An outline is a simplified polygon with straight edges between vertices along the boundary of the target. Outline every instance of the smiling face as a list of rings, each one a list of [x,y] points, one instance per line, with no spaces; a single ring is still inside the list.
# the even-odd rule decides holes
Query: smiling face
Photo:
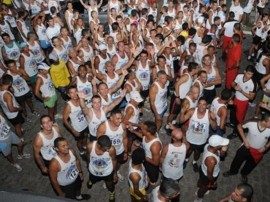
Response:
[[[199,101],[198,106],[198,112],[202,113],[206,112],[207,107],[207,103],[205,99],[204,101],[203,99]]]
[[[65,140],[58,142],[58,144],[56,148],[56,151],[61,154],[69,154],[69,145],[67,141]]]
[[[48,131],[52,131],[53,123],[53,122],[50,117],[45,116],[47,117],[42,118],[41,123],[41,128],[44,130]]]
[[[117,113],[113,115],[110,117],[110,119],[114,126],[115,125],[117,127],[119,127],[121,125],[122,121],[122,114],[121,113]]]
[[[107,85],[103,83],[104,84],[100,84],[98,88],[99,93],[103,96],[106,96],[108,93],[108,86]]]

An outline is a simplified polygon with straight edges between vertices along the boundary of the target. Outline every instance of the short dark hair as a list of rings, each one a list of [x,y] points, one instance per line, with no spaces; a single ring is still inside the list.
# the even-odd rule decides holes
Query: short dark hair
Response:
[[[77,89],[76,85],[70,85],[72,86],[68,86],[66,90],[66,91],[68,94],[71,89],[76,89],[77,91]]]
[[[159,190],[162,196],[166,197],[171,198],[177,194],[175,193],[179,193],[180,192],[180,188],[178,183],[177,182],[177,181],[169,179],[165,179],[161,182]]]
[[[268,112],[264,112],[266,113],[263,113],[260,120],[263,121],[268,121],[270,118],[270,113]]]
[[[132,158],[132,162],[135,166],[136,165],[143,163],[143,162],[145,159],[145,153],[144,149],[140,148],[135,149],[132,153],[131,158]]]
[[[248,65],[245,70],[246,72],[250,72],[254,74],[255,73],[255,69],[253,65]]]
[[[58,147],[60,142],[65,141],[67,140],[63,137],[57,137],[54,141],[54,147],[57,148]]]
[[[232,91],[228,89],[227,90],[226,88],[222,90],[221,93],[221,98],[222,100],[226,100],[226,101],[230,99],[232,96]]]
[[[13,77],[12,76],[8,74],[5,74],[3,75],[1,81],[2,79],[2,84],[4,85],[8,85],[12,83],[13,81]]]
[[[102,148],[107,148],[105,147],[110,148],[112,144],[110,139],[107,135],[103,135],[99,137],[98,136],[97,142],[100,146]]]
[[[247,202],[251,202],[251,201],[253,194],[253,189],[251,185],[246,183],[242,183],[238,185],[237,184],[237,189],[241,190],[242,193],[241,196],[247,199]]]
[[[46,114],[47,115],[42,115],[40,118],[40,124],[42,124],[42,120],[45,118],[49,118],[52,122],[52,120],[50,116]]]
[[[233,36],[232,37],[234,42],[239,43],[240,43],[240,35],[238,34],[233,34]]]
[[[122,114],[121,110],[119,109],[113,109],[110,114],[110,116],[113,116],[117,114]]]
[[[157,131],[157,127],[155,122],[151,121],[145,121],[144,124],[145,125],[147,126],[147,131],[154,135],[154,133],[155,135]]]
[[[92,96],[91,101],[93,101],[95,99],[100,99],[101,101],[101,97],[98,95],[93,95],[93,98]]]
[[[197,68],[198,67],[198,63],[194,62],[190,62],[188,65],[188,71],[191,72],[192,70]]]

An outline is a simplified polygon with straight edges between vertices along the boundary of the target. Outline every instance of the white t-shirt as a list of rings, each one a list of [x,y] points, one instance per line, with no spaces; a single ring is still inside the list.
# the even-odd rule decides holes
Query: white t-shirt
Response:
[[[234,19],[238,21],[240,20],[240,16],[243,15],[243,9],[240,4],[237,6],[236,6],[232,4],[230,8],[230,11],[234,12],[235,16],[235,18]]]
[[[243,91],[247,93],[254,92],[255,92],[256,88],[254,83],[252,79],[250,79],[244,82],[244,74],[241,74],[237,75],[235,80],[233,81],[236,83],[240,86]],[[244,94],[239,91],[236,91],[235,96],[238,100],[245,101],[249,100]]]

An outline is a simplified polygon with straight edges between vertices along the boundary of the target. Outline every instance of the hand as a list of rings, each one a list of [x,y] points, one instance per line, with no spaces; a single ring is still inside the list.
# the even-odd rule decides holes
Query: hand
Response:
[[[120,97],[124,98],[126,94],[126,89],[123,89],[120,95]]]
[[[48,174],[48,168],[44,166],[44,167],[41,168],[41,172],[44,174]]]
[[[43,97],[43,101],[45,102],[51,99],[49,98],[51,97]]]
[[[155,115],[155,119],[158,120],[162,120],[161,116],[160,115],[156,113]]]
[[[94,78],[93,76],[93,79],[91,81],[92,85],[95,86],[97,82],[95,81],[97,81],[95,76]]]
[[[115,184],[118,180],[117,171],[116,171],[113,177],[113,181]]]
[[[80,132],[75,131],[77,130],[72,130],[72,132],[75,137],[79,137],[80,136]]]
[[[241,91],[241,87],[237,84],[235,87],[236,92],[237,91]]]
[[[60,192],[62,193],[59,193],[60,198],[61,197],[65,197],[66,194],[64,192]]]
[[[169,127],[169,129],[173,130],[177,128],[171,123],[168,123]]]
[[[124,154],[124,157],[123,157],[125,161],[128,159],[128,153],[126,151]]]
[[[246,140],[244,140],[244,144],[247,149],[251,148],[250,147],[250,145],[248,141]]]
[[[178,96],[175,100],[176,105],[177,104],[180,104],[181,102],[180,98]]]
[[[83,99],[87,97],[86,96],[83,92],[84,91],[78,91],[77,93],[78,97]]]
[[[126,69],[122,69],[122,75],[125,76],[129,73],[128,72]]]

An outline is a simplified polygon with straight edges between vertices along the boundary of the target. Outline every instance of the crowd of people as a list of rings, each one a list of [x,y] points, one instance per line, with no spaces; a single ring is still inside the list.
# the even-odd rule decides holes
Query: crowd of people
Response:
[[[84,176],[88,176],[87,185],[89,189],[98,181],[104,181],[104,186],[109,192],[109,201],[115,201],[115,188],[118,180],[128,179],[131,201],[180,201],[180,192],[179,182],[184,174],[184,170],[193,152],[192,165],[194,172],[198,174],[198,187],[194,202],[202,202],[205,194],[217,188],[217,180],[222,162],[226,158],[229,142],[239,137],[243,142],[236,153],[229,170],[222,174],[226,177],[236,175],[244,162],[240,172],[242,181],[228,197],[216,200],[238,202],[251,201],[253,193],[252,186],[248,184],[248,176],[259,163],[270,146],[269,138],[270,134],[270,22],[269,15],[265,12],[266,0],[249,0],[246,6],[242,7],[239,0],[232,0],[230,8],[225,0],[193,0],[181,1],[165,0],[159,10],[156,1],[136,0],[108,0],[106,9],[107,17],[105,24],[100,22],[99,14],[103,1],[79,2],[89,15],[85,21],[80,11],[73,9],[73,1],[53,0],[3,0],[0,7],[0,45],[1,49],[0,66],[0,104],[3,112],[0,116],[0,150],[9,162],[20,172],[22,168],[12,156],[11,145],[16,145],[18,149],[17,159],[30,158],[30,154],[23,151],[24,137],[23,123],[30,120],[28,114],[32,113],[31,117],[40,118],[41,129],[33,139],[33,155],[41,173],[48,176],[57,195],[78,200],[87,200],[89,196],[80,194]],[[242,28],[250,25],[250,13],[254,7],[257,11],[251,31],[253,38],[248,54],[249,66],[240,66],[243,55],[243,44],[245,37]],[[75,139],[78,152],[71,148],[66,136],[71,134]],[[47,114],[39,114],[35,107],[36,103],[42,103],[47,110]],[[253,120],[247,120],[246,115],[249,107],[256,107]],[[161,134],[170,136],[172,142],[164,146],[160,139]],[[56,119],[60,119],[70,134],[64,134],[56,123]],[[129,163],[128,175],[124,177],[120,170],[120,166]],[[231,134],[226,133],[226,126],[234,129]],[[63,111],[59,111],[59,102],[65,104]],[[85,162],[89,173],[82,173]],[[222,59],[225,63],[225,71],[221,70]],[[217,88],[225,87],[218,95]],[[152,117],[145,117],[146,112],[151,113]],[[257,103],[254,98],[262,95]],[[10,124],[15,127],[15,133],[11,129]]]

